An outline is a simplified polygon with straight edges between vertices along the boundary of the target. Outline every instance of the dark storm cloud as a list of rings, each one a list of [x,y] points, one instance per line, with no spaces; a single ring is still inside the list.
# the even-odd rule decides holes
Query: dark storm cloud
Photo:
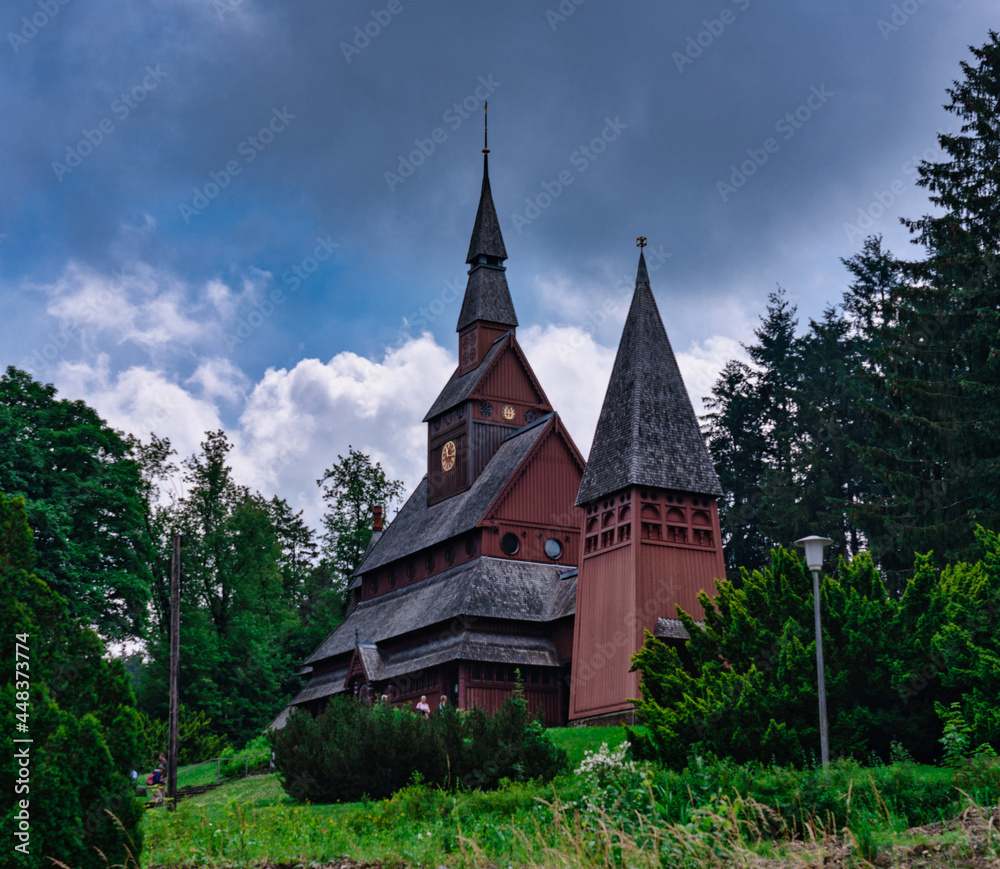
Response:
[[[274,284],[309,256],[320,236],[336,241],[336,252],[268,323],[267,341],[250,341],[231,350],[238,364],[252,372],[309,353],[326,357],[346,346],[369,354],[395,339],[403,317],[453,293],[448,284],[459,279],[481,179],[481,100],[489,97],[492,187],[510,254],[509,275],[522,322],[557,320],[561,312],[533,298],[536,275],[560,276],[596,305],[619,277],[635,268],[634,237],[641,233],[673,255],[653,281],[685,341],[726,331],[726,317],[705,312],[740,302],[755,316],[776,280],[788,286],[811,315],[839,297],[844,277],[836,259],[858,249],[844,228],[897,181],[906,188],[872,226],[901,239],[893,218],[926,207],[904,163],[934,144],[946,85],[958,75],[966,44],[983,42],[993,6],[986,2],[795,2],[613,3],[608,0],[516,2],[178,0],[156,3],[10,0],[0,19],[5,38],[0,106],[9,122],[0,149],[4,204],[0,272],[19,325],[2,327],[12,358],[49,325],[20,284],[51,282],[71,259],[105,272],[137,259],[177,274],[195,288],[214,277],[236,283],[254,267],[272,272]],[[430,324],[439,340],[450,340],[459,303],[438,303],[445,311]],[[29,39],[24,21],[57,8]]]

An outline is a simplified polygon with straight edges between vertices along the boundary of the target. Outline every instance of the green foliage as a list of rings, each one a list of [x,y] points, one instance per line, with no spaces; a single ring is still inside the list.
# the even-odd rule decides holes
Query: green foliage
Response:
[[[940,740],[943,747],[943,759],[945,764],[949,766],[959,766],[965,761],[970,752],[970,744],[971,730],[966,722],[961,710],[961,705],[957,702],[953,702],[947,710],[939,708],[938,712],[944,723],[944,730]]]
[[[94,410],[82,402],[57,399],[55,387],[36,382],[26,373],[10,367],[0,379],[0,492],[24,497],[29,524],[33,528],[37,559],[35,573],[64,599],[72,614],[85,623],[95,625],[102,635],[117,639],[140,636],[149,597],[149,568],[150,546],[140,472],[129,443],[107,426]]]
[[[202,711],[194,711],[182,703],[179,710],[178,733],[178,767],[213,758],[230,755],[232,751],[225,738],[216,733],[210,718]],[[168,719],[151,719],[145,712],[140,712],[143,746],[143,759],[148,769],[155,768],[158,755],[167,751],[169,731]]]
[[[565,768],[565,752],[554,747],[541,725],[527,717],[523,696],[515,694],[492,716],[478,709],[465,713],[447,705],[427,719],[408,710],[385,705],[367,706],[344,697],[333,698],[324,714],[315,718],[300,710],[293,711],[283,729],[269,733],[283,787],[292,797],[318,802],[335,802],[390,795],[416,779],[443,788],[467,787],[492,788],[502,779],[525,781],[536,778],[548,780]]]
[[[176,532],[185,534],[182,562],[180,693],[191,710],[211,718],[219,735],[230,742],[243,743],[259,734],[299,687],[296,670],[301,658],[294,658],[288,640],[302,625],[299,609],[309,554],[309,535],[299,516],[292,515],[284,501],[268,501],[238,485],[226,460],[231,447],[223,431],[208,433],[199,454],[184,460],[187,496],[157,511],[159,567],[155,573],[153,600],[154,620],[146,643],[151,660],[142,670],[138,692],[142,708],[152,719],[165,720],[168,702],[170,537]],[[162,441],[159,450],[148,456],[147,474],[150,479],[161,478],[172,450]]]
[[[321,487],[328,511],[323,518],[325,533],[323,537],[323,554],[344,585],[360,563],[373,535],[372,524],[373,507],[383,506],[387,517],[389,507],[399,499],[403,490],[401,481],[389,480],[379,462],[372,463],[370,457],[350,446],[348,457],[338,456],[338,462],[326,471],[317,483]]]
[[[82,627],[69,613],[64,601],[33,570],[35,559],[25,500],[0,496],[0,621],[4,641],[2,662],[6,673],[22,675],[0,688],[0,773],[11,784],[19,781],[15,752],[25,747],[11,740],[29,737],[30,780],[12,796],[27,800],[31,831],[30,855],[18,856],[18,865],[32,868],[50,865],[49,857],[86,869],[107,866],[103,854],[112,863],[125,863],[128,847],[136,854],[142,841],[138,826],[142,811],[128,776],[140,758],[141,729],[129,681],[120,662],[104,659],[104,647],[95,633]],[[23,808],[12,800],[3,809],[4,828],[15,831],[15,812]],[[26,725],[26,732],[18,734],[17,725]]]
[[[729,362],[714,388],[704,431],[724,490],[719,509],[730,579],[739,567],[762,568],[770,546],[782,545],[819,526],[835,541],[835,555],[870,550],[892,593],[903,591],[915,553],[935,552],[937,567],[973,557],[976,525],[1000,528],[1000,199],[994,194],[1000,183],[1000,37],[992,30],[985,45],[971,48],[971,61],[962,63],[963,77],[949,88],[946,109],[960,122],[958,132],[938,134],[944,160],[919,164],[917,183],[926,189],[937,211],[906,223],[925,258],[909,262],[884,249],[880,237],[866,238],[862,251],[843,262],[853,278],[839,309],[831,308],[801,336],[796,336],[795,310],[780,293],[772,294],[753,343],[745,347],[751,363]]]
[[[836,576],[822,578],[821,597],[831,754],[858,759],[887,758],[899,743],[923,761],[939,757],[942,725],[934,708],[958,700],[969,723],[971,745],[998,741],[995,698],[1000,690],[1000,632],[995,627],[1000,608],[1000,537],[980,529],[981,561],[957,564],[938,574],[929,558],[919,558],[901,599],[890,598],[867,552],[838,565]],[[706,614],[703,628],[683,611],[679,615],[690,635],[684,661],[675,649],[650,636],[633,661],[642,674],[642,696],[635,705],[643,727],[628,730],[638,758],[656,758],[678,769],[691,751],[726,756],[742,762],[769,757],[782,764],[808,764],[819,744],[811,580],[799,558],[778,548],[766,569],[743,574],[741,587],[719,580],[715,598],[699,597]]]

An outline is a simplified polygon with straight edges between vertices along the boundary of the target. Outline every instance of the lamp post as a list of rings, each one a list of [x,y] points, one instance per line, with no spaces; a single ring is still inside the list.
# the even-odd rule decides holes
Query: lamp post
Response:
[[[809,536],[795,541],[794,546],[805,550],[806,563],[812,573],[813,581],[818,688],[822,766],[826,767],[829,762],[829,745],[825,682],[820,606],[819,573],[822,566],[824,548],[833,542],[829,539],[817,536]]]

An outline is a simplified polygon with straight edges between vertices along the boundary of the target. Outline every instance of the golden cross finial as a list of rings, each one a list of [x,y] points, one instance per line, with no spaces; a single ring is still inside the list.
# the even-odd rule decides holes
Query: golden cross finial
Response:
[[[636,246],[640,247],[640,249],[644,248],[647,244],[647,237],[639,236],[636,240]]]
[[[488,110],[488,102],[484,102],[484,145],[483,154],[489,154],[488,141],[487,112]]]

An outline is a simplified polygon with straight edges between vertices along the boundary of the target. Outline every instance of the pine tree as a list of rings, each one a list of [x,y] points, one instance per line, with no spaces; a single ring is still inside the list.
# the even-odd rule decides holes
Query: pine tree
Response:
[[[879,325],[883,347],[880,360],[884,407],[874,406],[879,450],[872,453],[890,493],[878,504],[902,561],[913,551],[934,550],[940,560],[953,560],[973,550],[973,523],[1000,526],[1000,271],[997,258],[1000,245],[1000,39],[991,30],[986,46],[971,49],[974,62],[962,62],[964,77],[948,90],[951,101],[944,107],[960,120],[959,132],[938,135],[946,160],[920,164],[918,181],[942,213],[904,221],[926,253],[926,259],[897,263],[902,278],[891,313]]]

